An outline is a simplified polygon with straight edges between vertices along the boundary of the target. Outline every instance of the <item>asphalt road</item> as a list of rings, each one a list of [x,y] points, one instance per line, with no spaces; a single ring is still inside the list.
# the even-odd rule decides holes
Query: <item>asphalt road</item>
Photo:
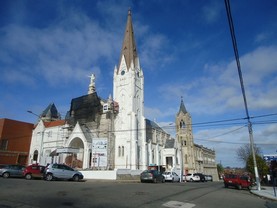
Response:
[[[109,181],[96,181],[90,180],[82,182],[62,181],[29,180],[21,179],[6,179],[0,178],[0,208],[17,207],[24,208],[39,207],[43,208],[56,207],[70,207],[74,208],[81,207],[81,208],[92,207],[98,208],[102,207],[123,208],[127,207],[146,208],[214,208],[220,207],[229,208],[243,208],[247,207],[252,208],[277,208],[277,202],[260,198],[252,194],[247,190],[239,190],[231,188],[225,189],[222,182],[188,183],[160,183],[156,184],[148,183],[123,182]]]

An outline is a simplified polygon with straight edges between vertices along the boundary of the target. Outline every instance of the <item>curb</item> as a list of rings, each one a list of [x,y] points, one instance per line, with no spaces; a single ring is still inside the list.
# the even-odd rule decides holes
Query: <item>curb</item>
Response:
[[[277,201],[277,197],[269,193],[267,193],[266,189],[262,189],[261,191],[257,190],[250,190],[251,193],[257,196],[272,200]]]

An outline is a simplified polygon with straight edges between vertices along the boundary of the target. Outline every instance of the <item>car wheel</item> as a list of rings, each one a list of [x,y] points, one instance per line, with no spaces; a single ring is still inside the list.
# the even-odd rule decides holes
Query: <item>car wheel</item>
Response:
[[[165,183],[165,178],[163,178],[162,181],[162,183]]]
[[[79,180],[79,176],[78,175],[74,175],[73,177],[73,181],[74,181],[78,182]]]
[[[193,179],[191,177],[190,182],[193,182]]]
[[[2,177],[3,175],[3,178],[9,178],[10,176],[11,175],[7,172],[3,173]]]
[[[243,188],[241,187],[243,186],[239,185],[237,186],[238,190],[241,190]]]
[[[143,181],[145,180],[141,180],[141,183],[145,182]]]
[[[153,180],[153,183],[157,183],[157,179],[155,177]]]
[[[172,178],[172,183],[174,183],[174,178]]]
[[[47,174],[46,176],[46,180],[49,181],[53,180],[53,175],[51,174]]]
[[[32,179],[32,175],[30,174],[26,174],[25,177],[25,179],[29,180]]]
[[[226,184],[224,184],[225,188],[228,188],[228,185]]]

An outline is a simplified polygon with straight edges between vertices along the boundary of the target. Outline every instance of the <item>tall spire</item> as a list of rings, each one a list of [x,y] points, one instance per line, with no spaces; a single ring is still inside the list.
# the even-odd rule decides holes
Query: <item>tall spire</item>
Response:
[[[183,99],[183,97],[181,97],[181,101],[180,108],[178,113],[179,115],[182,111],[185,115],[187,112],[187,111],[184,104]]]
[[[131,9],[129,9],[128,12],[127,23],[125,31],[124,39],[121,51],[121,53],[118,68],[120,67],[121,61],[123,56],[125,57],[126,65],[127,65],[127,69],[129,69],[131,65],[132,62],[136,68],[138,63],[137,60],[137,52],[136,45],[135,41],[133,28],[132,24]]]

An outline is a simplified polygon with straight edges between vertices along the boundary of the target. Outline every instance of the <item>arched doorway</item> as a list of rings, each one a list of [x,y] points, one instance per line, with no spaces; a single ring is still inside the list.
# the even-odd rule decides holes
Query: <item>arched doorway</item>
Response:
[[[83,168],[84,150],[84,145],[83,141],[79,138],[75,138],[70,142],[69,147],[74,149],[78,149],[77,153],[72,153],[74,152],[67,154],[67,155],[65,159],[65,163],[70,166],[74,168]]]

